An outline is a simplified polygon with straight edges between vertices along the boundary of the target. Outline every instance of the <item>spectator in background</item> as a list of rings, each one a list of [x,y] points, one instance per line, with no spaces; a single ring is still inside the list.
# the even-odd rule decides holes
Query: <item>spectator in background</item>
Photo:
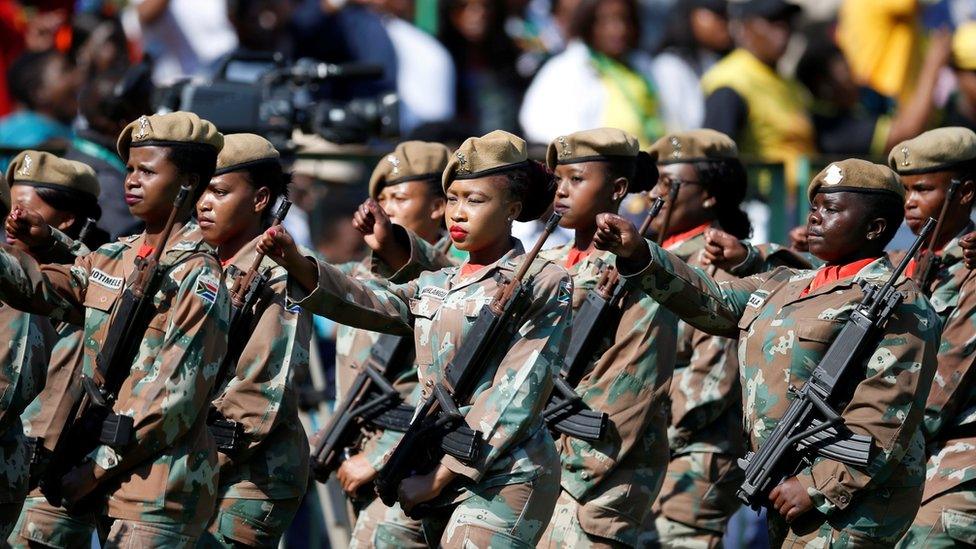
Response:
[[[957,90],[949,98],[944,110],[942,125],[947,126],[961,126],[976,130],[976,22],[970,22],[962,25],[955,31],[952,42],[952,65],[957,81]]]
[[[7,77],[10,92],[19,109],[0,120],[0,145],[10,147],[33,148],[43,145],[56,145],[58,141],[65,143],[72,137],[71,123],[77,112],[77,98],[80,82],[76,69],[63,54],[55,50],[41,52],[26,52],[14,61],[8,70]],[[5,169],[6,160],[0,162]]]
[[[207,74],[218,59],[235,48],[237,44],[236,36],[228,20],[226,0],[131,0],[137,17],[144,49],[154,60],[153,79],[156,84],[167,84],[184,77],[201,76]]]
[[[456,109],[459,120],[468,126],[471,134],[477,135],[498,129],[517,131],[518,106],[525,84],[514,69],[519,51],[504,29],[505,10],[503,0],[447,0],[441,3],[440,38],[453,58],[456,74]]]
[[[855,81],[849,65],[840,49],[826,37],[811,40],[797,67],[797,78],[813,93],[812,117],[816,133],[817,147],[820,153],[883,157],[897,143],[916,136],[924,131],[935,110],[934,93],[941,69],[947,65],[951,50],[951,36],[947,31],[934,35],[913,93],[907,102],[901,103],[893,114],[879,114],[871,112],[862,101],[862,90]]]
[[[913,89],[921,61],[921,37],[919,33],[919,19],[920,8],[918,0],[844,0],[839,13],[837,34],[839,46],[846,56],[858,85],[869,87],[882,97],[877,99],[907,102]],[[882,104],[879,108],[886,110],[889,105]]]
[[[73,34],[72,39],[73,44],[72,53],[80,72],[84,77],[110,71],[123,71],[129,66],[129,54],[127,38],[121,22],[118,18],[101,16],[91,13],[77,14],[72,23]]]
[[[732,33],[737,48],[711,68],[702,78],[702,86],[706,94],[704,126],[733,137],[744,156],[754,155],[765,159],[786,161],[815,151],[815,138],[813,125],[808,113],[809,95],[797,81],[780,75],[776,70],[776,65],[785,52],[792,32],[792,20],[800,8],[783,0],[737,0],[729,3]]]
[[[445,47],[433,37],[410,23],[414,19],[415,0],[361,0],[381,15],[381,20],[396,53],[397,69],[397,91],[400,101],[400,134],[407,134],[422,124],[443,121],[453,118],[455,111],[455,73],[452,59]]]
[[[228,19],[236,34],[239,48],[247,51],[266,52],[279,52],[288,58],[293,51],[290,36],[286,31],[296,5],[292,0],[227,0],[227,11]]]
[[[85,84],[79,97],[79,112],[85,123],[85,127],[79,130],[64,154],[64,158],[83,162],[94,169],[100,185],[99,203],[103,209],[99,224],[114,240],[120,237],[138,233],[142,230],[142,223],[131,214],[125,201],[124,183],[126,175],[126,167],[116,152],[116,139],[126,125],[140,116],[151,112],[149,101],[152,91],[148,66],[138,65],[127,71],[110,71],[95,76]]]
[[[696,127],[700,120],[700,92],[693,74],[686,74],[684,79],[668,71],[665,63],[659,63],[649,55],[637,49],[640,35],[640,24],[635,0],[582,0],[574,16],[573,33],[575,39],[564,51],[545,64],[533,81],[522,104],[520,119],[528,141],[538,143],[549,142],[561,135],[602,126],[618,128],[635,135],[645,148],[667,131]]]
[[[727,0],[686,0],[675,5],[671,16],[671,20],[657,59],[682,64],[699,78],[721,58],[732,50],[733,43],[729,28]]]

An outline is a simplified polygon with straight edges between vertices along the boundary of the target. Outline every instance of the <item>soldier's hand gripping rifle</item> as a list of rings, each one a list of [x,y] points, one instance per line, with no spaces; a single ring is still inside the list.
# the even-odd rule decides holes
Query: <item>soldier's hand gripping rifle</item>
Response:
[[[952,179],[946,193],[945,199],[930,240],[925,248],[919,251],[916,260],[916,267],[912,277],[926,296],[930,294],[929,288],[932,274],[938,270],[940,259],[935,253],[935,247],[942,231],[943,223],[949,207],[952,202],[961,183],[958,179]]]
[[[221,393],[240,360],[241,355],[254,330],[253,308],[264,293],[269,281],[268,270],[260,270],[265,254],[258,253],[248,269],[243,271],[234,266],[227,268],[227,274],[234,280],[231,290],[231,312],[228,334],[228,347],[217,373],[210,397],[211,401]],[[235,421],[227,420],[212,404],[209,409],[207,423],[219,451],[230,456],[244,445],[244,435],[243,425]],[[271,228],[280,225],[291,207],[291,202],[283,198],[272,216]]]
[[[396,502],[401,481],[408,477],[429,472],[437,465],[444,454],[450,455],[465,463],[472,463],[478,456],[482,434],[468,427],[458,407],[468,402],[483,374],[499,359],[498,350],[506,348],[521,323],[520,319],[529,305],[533,277],[523,280],[545,241],[558,225],[561,215],[555,212],[546,223],[544,231],[530,252],[524,256],[519,268],[511,280],[501,287],[491,303],[482,307],[476,320],[445,370],[443,379],[434,384],[431,396],[420,403],[409,427],[378,474],[376,485],[378,495],[386,505],[391,506]],[[430,505],[418,504],[407,514],[418,519],[430,510]]]
[[[738,462],[746,476],[737,495],[742,502],[755,509],[768,504],[770,491],[788,477],[793,476],[818,456],[858,467],[866,467],[869,462],[872,437],[865,435],[852,434],[837,411],[843,406],[851,382],[850,378],[876,348],[879,333],[905,296],[895,290],[895,285],[912,257],[932,229],[934,221],[929,219],[909,251],[882,287],[862,281],[864,296],[824,355],[811,377],[801,389],[789,388],[795,398],[768,438],[756,452],[750,452]]]
[[[608,321],[628,294],[617,270],[612,266],[606,266],[603,271],[597,285],[587,293],[586,300],[575,314],[570,342],[559,373],[553,377],[554,389],[543,415],[548,426],[555,431],[581,440],[596,441],[603,436],[609,420],[607,414],[589,408],[575,390],[593,356],[597,351],[597,345],[605,336],[607,327],[614,325]],[[664,200],[658,197],[651,206],[640,230],[641,235],[645,234],[663,206]]]
[[[155,248],[146,256],[136,256],[135,269],[115,307],[105,338],[96,357],[93,377],[82,376],[83,394],[68,417],[46,467],[31,481],[39,484],[42,492],[52,505],[62,506],[61,479],[74,467],[81,464],[88,454],[103,444],[121,452],[132,441],[134,421],[131,416],[114,413],[112,408],[124,382],[129,375],[131,367],[143,339],[154,309],[152,304],[165,270],[159,263],[177,219],[191,195],[192,189],[188,184],[180,188],[169,217]]]
[[[311,464],[314,477],[321,482],[326,482],[331,474],[338,469],[348,449],[356,447],[362,435],[362,428],[369,423],[382,429],[402,432],[408,429],[414,410],[412,406],[402,404],[400,395],[390,382],[397,373],[392,367],[401,363],[412,348],[412,341],[407,337],[383,334],[372,347],[361,371],[354,380],[347,394],[335,411],[330,421],[318,434],[318,442],[311,454]]]

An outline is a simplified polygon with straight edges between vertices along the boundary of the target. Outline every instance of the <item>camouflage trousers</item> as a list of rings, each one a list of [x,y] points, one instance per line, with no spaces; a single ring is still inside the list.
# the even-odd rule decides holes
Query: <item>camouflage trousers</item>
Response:
[[[942,494],[924,503],[921,507],[909,531],[899,544],[899,548],[947,548],[965,545],[976,545],[976,493],[973,486],[969,485],[963,489]]]
[[[64,549],[90,546],[92,535],[95,531],[97,520],[95,514],[83,515],[71,515],[63,508],[51,506],[44,497],[35,492],[25,501],[14,528],[7,539],[9,544],[15,548],[38,547],[36,546]]]
[[[130,549],[163,548],[188,549],[196,546],[198,537],[185,532],[185,526],[179,524],[163,523],[153,523],[120,519],[114,521],[102,546],[106,548]]]
[[[302,497],[276,500],[221,498],[218,507],[205,532],[200,537],[199,548],[215,548],[234,547],[236,543],[254,547],[277,547],[282,536],[294,518],[301,503]]]
[[[499,548],[527,549],[535,546],[551,518],[559,492],[559,466],[555,466],[541,476],[527,482],[482,488],[477,486],[471,489],[471,495],[457,504],[439,509],[430,517],[423,520],[425,539],[440,541],[428,545],[447,548],[480,549]]]
[[[736,456],[707,452],[693,452],[673,457],[669,463],[662,488],[652,508],[652,523],[640,539],[642,545],[649,547],[659,546],[694,549],[702,548],[708,549],[720,546],[722,537],[730,518],[741,505],[735,494],[745,475],[736,463]]]
[[[816,511],[811,511],[797,518],[789,526],[778,513],[771,511],[767,514],[771,545],[789,548],[813,547],[820,548],[891,548],[907,532],[916,513],[921,496],[921,487],[877,488],[859,497],[863,503],[833,514],[828,517]]]
[[[428,547],[421,522],[407,517],[398,504],[388,508],[379,498],[375,498],[372,502],[360,511],[357,517],[350,544],[350,549],[394,548],[411,549],[424,549]]]
[[[625,548],[629,546],[615,540],[595,536],[584,531],[578,517],[580,505],[567,491],[561,491],[554,510],[552,518],[537,547],[554,549],[561,548],[577,548],[610,549]]]

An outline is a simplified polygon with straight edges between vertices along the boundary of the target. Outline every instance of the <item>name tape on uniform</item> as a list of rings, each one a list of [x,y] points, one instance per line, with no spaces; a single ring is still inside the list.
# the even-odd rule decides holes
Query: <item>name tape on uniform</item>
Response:
[[[769,294],[763,290],[759,290],[750,295],[747,305],[749,307],[758,309],[764,304]]]
[[[112,290],[117,290],[121,288],[123,283],[123,278],[112,276],[101,270],[96,268],[91,273],[89,279],[93,282]]]
[[[446,289],[429,286],[424,288],[420,292],[419,297],[422,298],[426,296],[434,298],[434,299],[443,300],[447,297],[448,293]]]

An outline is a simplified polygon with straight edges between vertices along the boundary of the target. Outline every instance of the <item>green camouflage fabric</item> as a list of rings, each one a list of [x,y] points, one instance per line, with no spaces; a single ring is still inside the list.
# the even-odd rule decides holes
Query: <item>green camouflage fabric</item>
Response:
[[[921,425],[925,402],[934,374],[940,326],[938,316],[912,281],[900,281],[897,287],[906,295],[886,326],[848,405],[840,413],[850,430],[873,437],[872,460],[864,470],[819,457],[796,476],[813,498],[819,513],[812,512],[793,524],[789,531],[779,515],[770,517],[771,538],[779,542],[788,537],[820,545],[838,536],[892,545],[906,532],[915,514],[924,479],[924,443]],[[892,266],[885,256],[862,268],[855,277],[838,280],[801,296],[816,272],[783,267],[743,279],[719,283],[650,242],[651,263],[640,272],[630,275],[644,290],[693,326],[716,335],[739,338],[740,382],[743,388],[745,426],[751,449],[759,448],[789,405],[788,386],[802,387],[862,296],[859,279],[881,284],[891,276]]]
[[[34,491],[25,501],[16,524],[8,540],[11,547],[18,549],[26,549],[30,547],[49,547],[57,549],[72,549],[89,546],[98,520],[97,515],[93,512],[85,514],[69,514],[65,509],[52,507],[38,491]]]
[[[543,424],[541,414],[552,388],[551,376],[564,348],[571,319],[572,280],[562,268],[538,259],[529,270],[535,275],[531,288],[531,301],[514,341],[498,347],[498,367],[485,372],[477,384],[471,401],[458,403],[469,425],[484,434],[478,459],[467,464],[447,455],[440,463],[462,477],[456,484],[460,491],[454,501],[473,497],[492,487],[530,482],[545,477],[558,484],[556,477],[543,475],[559,461],[553,441]],[[502,286],[501,277],[512,277],[524,249],[513,240],[513,249],[495,262],[463,277],[458,266],[420,274],[418,278],[400,285],[383,279],[361,281],[348,277],[327,263],[319,262],[319,285],[300,305],[339,322],[370,329],[414,337],[421,399],[427,399],[483,306],[489,304]],[[525,540],[533,543],[544,527],[545,521],[538,523],[535,538]],[[444,493],[442,500],[450,500],[453,494]]]
[[[199,549],[210,548],[225,548],[252,547],[273,548],[278,547],[282,533],[288,528],[295,516],[301,503],[301,498],[288,498],[284,500],[223,497],[219,502],[219,506],[208,530],[202,534],[197,545]]]
[[[926,436],[928,460],[922,505],[910,538],[917,538],[917,527],[931,530],[929,519],[944,511],[960,514],[958,518],[975,510],[972,503],[958,509],[945,506],[951,501],[966,502],[976,498],[976,461],[973,457],[976,446],[976,394],[974,390],[976,371],[976,272],[968,270],[963,263],[962,250],[957,236],[944,247],[928,288],[930,302],[942,321],[943,328],[935,377],[927,400],[922,428]],[[928,532],[925,543],[950,542],[954,539],[946,528],[939,532]],[[959,235],[964,235],[976,229],[971,222]],[[892,260],[904,258],[904,252],[896,252]],[[971,522],[976,523],[976,513],[971,515]]]
[[[104,547],[127,549],[150,548],[163,548],[188,549],[196,547],[199,537],[199,533],[188,533],[178,524],[124,520],[115,520],[112,524],[104,543]]]
[[[114,519],[179,524],[187,533],[201,532],[214,508],[216,485],[216,452],[206,427],[208,397],[219,362],[225,350],[229,301],[222,285],[220,265],[194,225],[188,225],[172,234],[161,262],[166,269],[160,288],[152,298],[156,309],[113,410],[135,418],[134,442],[121,453],[103,445],[91,454],[98,490],[109,494],[107,514]],[[39,265],[29,256],[0,244],[0,298],[23,309],[84,326],[84,373],[92,375],[95,358],[109,326],[114,308],[145,238],[141,234],[106,245],[68,265]]]
[[[387,279],[399,283],[407,282],[416,278],[421,272],[434,270],[454,264],[446,252],[453,248],[450,238],[446,236],[432,245],[412,232],[398,225],[394,225],[399,238],[408,242],[411,250],[409,263],[395,272],[373,252],[362,261],[347,263],[336,267],[343,273],[360,280]],[[339,324],[336,333],[336,356],[337,402],[343,398],[369,356],[371,349],[380,337],[380,333]],[[417,373],[412,352],[403,357],[403,364],[390,364],[391,372],[397,372],[391,383],[407,404],[417,405],[415,390],[417,383]],[[386,436],[379,429],[365,434],[359,450],[364,454],[373,468],[378,470],[384,462],[384,457],[399,440],[399,434],[392,433]]]
[[[232,338],[247,340],[233,373],[212,404],[224,418],[242,424],[244,434],[243,447],[229,455],[219,452],[218,514],[210,521],[209,529],[214,535],[247,543],[253,538],[275,545],[292,519],[279,510],[286,508],[296,510],[308,486],[309,468],[308,440],[298,416],[298,397],[289,382],[295,369],[307,369],[312,328],[311,315],[286,299],[288,277],[285,269],[266,256],[258,269],[267,276],[268,283],[253,307],[250,333],[228,334]],[[261,502],[276,501],[277,521],[247,520],[237,524],[221,515],[228,501],[234,501],[242,509],[261,508]],[[250,268],[257,256],[255,244],[263,234],[243,247],[224,267],[245,271]],[[225,275],[224,282],[229,293],[234,283],[233,277]]]
[[[697,329],[682,321],[678,326],[678,346],[675,370],[670,392],[670,421],[668,430],[671,458],[661,491],[653,507],[654,523],[650,537],[668,546],[699,547],[713,547],[720,541],[729,519],[740,504],[734,493],[744,477],[735,460],[745,454],[745,441],[742,429],[742,401],[736,340],[712,335]],[[734,276],[703,264],[702,257],[705,245],[705,235],[701,232],[669,246],[667,250],[690,264],[703,269],[717,281],[735,280]]]
[[[898,544],[898,548],[925,549],[945,549],[976,545],[976,493],[970,488],[961,485],[959,488],[942,493],[923,503],[909,531]]]
[[[379,498],[375,498],[369,504],[358,513],[348,549],[388,548],[393,549],[424,549],[428,547],[423,526],[421,521],[407,517],[398,503],[391,507],[387,507]]]
[[[575,517],[567,513],[556,514],[542,540],[545,545],[553,547],[573,541],[560,535],[566,525],[563,521],[578,522],[583,531],[597,541],[608,540],[636,546],[638,532],[660,488],[668,462],[667,421],[667,395],[674,363],[677,332],[677,318],[636,287],[620,304],[618,316],[601,329],[605,334],[575,390],[590,408],[609,414],[609,421],[606,435],[599,442],[590,442],[563,435],[556,441],[562,464],[561,487],[575,502]],[[573,282],[573,300],[574,314],[585,303],[588,292],[596,287],[604,270],[613,265],[615,255],[595,250],[569,269]],[[541,252],[540,256],[557,264],[564,263],[574,244],[568,244]]]

